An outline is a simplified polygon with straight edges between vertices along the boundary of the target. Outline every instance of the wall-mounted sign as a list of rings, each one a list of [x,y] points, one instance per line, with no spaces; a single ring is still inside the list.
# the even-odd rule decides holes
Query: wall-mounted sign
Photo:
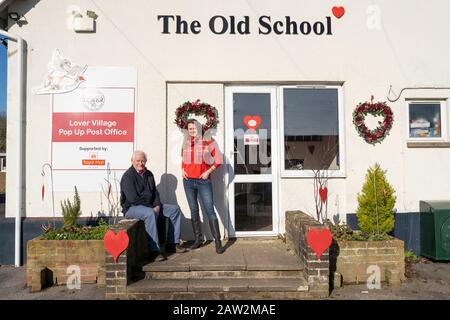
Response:
[[[257,19],[258,25],[257,30],[258,34],[263,35],[275,34],[278,35],[332,35],[332,16],[327,16],[322,20],[310,21],[293,17],[287,15],[280,19],[274,18],[267,15],[262,15]],[[243,35],[252,34],[250,16],[243,16],[239,17],[231,15],[230,16],[214,15],[208,21],[208,27],[210,32],[217,35],[229,34],[234,35],[238,34]],[[162,23],[161,34],[200,34],[202,30],[202,23],[198,20],[189,19],[180,15],[158,15],[156,19]],[[340,19],[344,16],[345,12],[344,7],[335,7],[331,7],[331,12],[335,18]]]
[[[259,145],[260,143],[260,139],[258,134],[247,133],[245,134],[244,135],[244,145]]]
[[[75,90],[64,94],[52,95],[52,151],[51,160],[55,178],[55,191],[65,191],[72,190],[75,184],[80,191],[102,191],[107,167],[121,175],[130,165],[130,158],[134,149],[135,135],[135,107],[137,80],[136,70],[132,68],[89,67],[86,71],[86,81]]]

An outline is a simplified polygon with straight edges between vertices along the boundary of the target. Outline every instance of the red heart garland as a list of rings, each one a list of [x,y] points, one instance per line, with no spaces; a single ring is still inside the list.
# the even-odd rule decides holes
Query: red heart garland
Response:
[[[308,244],[313,250],[316,254],[317,255],[317,259],[320,259],[321,255],[329,248],[332,242],[332,236],[330,230],[327,228],[322,229],[314,228],[313,228],[308,231],[307,238],[307,242]]]
[[[335,17],[339,19],[345,14],[345,8],[343,7],[339,7],[335,6],[332,8],[332,12]]]
[[[319,194],[322,201],[324,203],[326,202],[328,189],[327,188],[327,187],[323,188],[320,188],[319,190]]]
[[[117,262],[117,260],[120,255],[128,246],[129,242],[129,238],[127,233],[123,230],[120,230],[116,235],[112,230],[108,230],[105,234],[104,239],[104,247],[108,253],[110,253],[113,257],[115,262]]]

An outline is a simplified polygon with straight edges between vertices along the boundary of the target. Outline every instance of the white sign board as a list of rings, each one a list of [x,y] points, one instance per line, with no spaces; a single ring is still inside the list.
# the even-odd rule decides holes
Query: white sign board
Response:
[[[130,157],[134,149],[135,137],[135,112],[136,104],[137,72],[135,68],[113,67],[89,67],[84,74],[85,81],[76,89],[68,93],[56,94],[52,95],[52,147],[51,162],[53,170],[55,191],[73,191],[76,184],[78,191],[102,191],[102,185],[105,186],[106,171],[108,167],[119,178],[130,165]]]

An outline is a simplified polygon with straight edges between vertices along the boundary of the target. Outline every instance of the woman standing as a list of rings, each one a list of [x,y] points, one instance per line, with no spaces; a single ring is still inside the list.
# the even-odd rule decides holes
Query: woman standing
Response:
[[[195,241],[190,249],[195,249],[201,246],[203,239],[201,232],[201,225],[199,213],[198,198],[200,198],[208,217],[210,229],[215,241],[215,245],[216,253],[220,254],[224,252],[221,242],[221,237],[219,228],[218,219],[214,210],[212,183],[210,179],[211,173],[217,169],[221,163],[221,156],[213,140],[206,140],[202,135],[202,126],[197,120],[189,120],[187,123],[187,128],[182,149],[182,169],[183,183],[188,203],[190,208],[192,225],[195,237]]]

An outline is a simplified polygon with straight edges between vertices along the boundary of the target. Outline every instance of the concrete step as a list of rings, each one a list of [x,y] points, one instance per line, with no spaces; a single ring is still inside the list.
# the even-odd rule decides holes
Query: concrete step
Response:
[[[127,295],[134,295],[136,299],[140,295],[160,293],[202,293],[218,293],[222,292],[229,293],[238,292],[259,293],[268,293],[272,292],[276,293],[299,292],[307,293],[309,289],[305,278],[289,278],[285,279],[281,278],[253,279],[249,278],[233,279],[222,279],[160,279],[156,280],[144,279],[131,284],[127,288]]]
[[[231,300],[291,300],[310,299],[314,299],[313,295],[306,291],[299,291],[277,292],[273,291],[269,292],[236,291],[232,292],[160,292],[138,293],[127,293],[127,299],[132,300],[217,300],[227,302]]]
[[[302,271],[300,259],[296,255],[289,253],[281,246],[277,243],[274,245],[268,247],[263,244],[256,246],[237,245],[220,255],[215,254],[214,250],[214,246],[210,245],[186,253],[169,255],[165,261],[148,263],[141,268],[145,272],[177,272],[200,271]]]
[[[264,271],[242,270],[238,271],[229,270],[229,271],[212,270],[210,271],[149,271],[145,272],[145,278],[148,279],[214,279],[218,278],[225,279],[248,278],[254,279],[257,278],[263,279],[268,278],[299,278],[303,277],[303,272],[300,270],[284,270],[276,271],[272,270]]]

